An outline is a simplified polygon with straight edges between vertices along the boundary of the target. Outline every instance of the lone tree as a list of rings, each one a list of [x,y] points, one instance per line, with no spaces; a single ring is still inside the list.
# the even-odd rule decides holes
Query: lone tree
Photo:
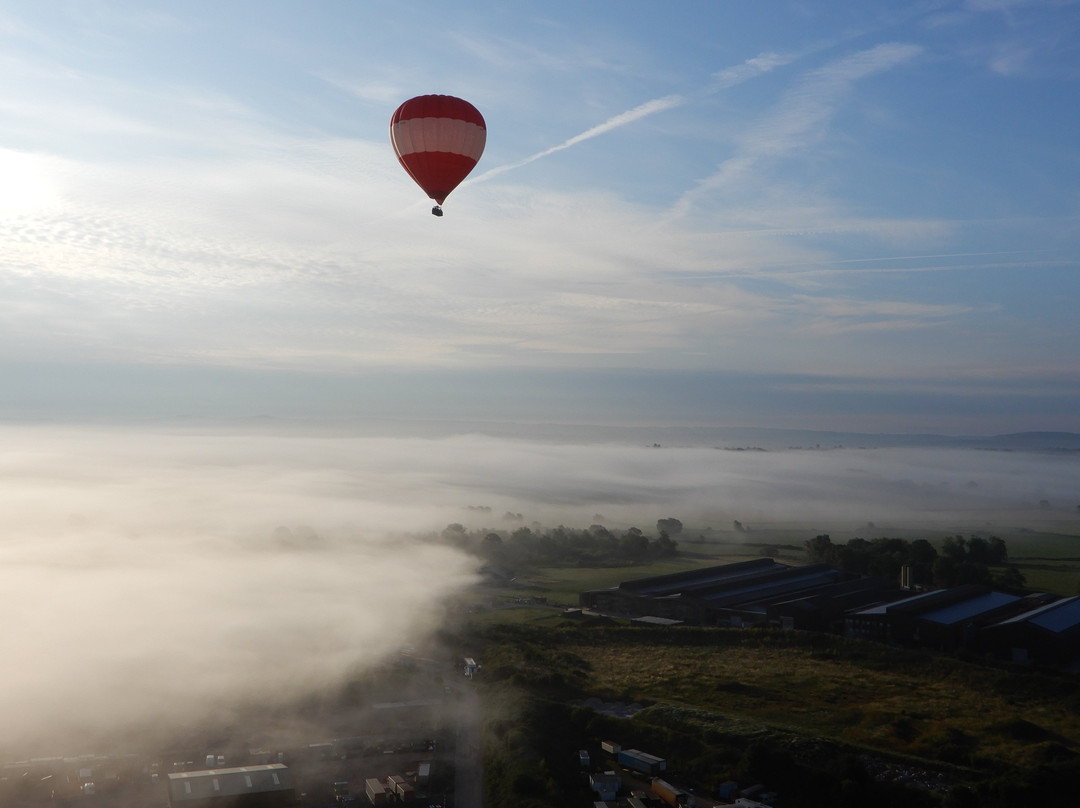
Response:
[[[812,539],[805,542],[808,560],[812,563],[832,563],[835,549],[831,541],[829,534],[820,534]]]
[[[657,521],[657,533],[665,533],[669,536],[679,535],[683,529],[683,524],[678,518],[662,518]]]

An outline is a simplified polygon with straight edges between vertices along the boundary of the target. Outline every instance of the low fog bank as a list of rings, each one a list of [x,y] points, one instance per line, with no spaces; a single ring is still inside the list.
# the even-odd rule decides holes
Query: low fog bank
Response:
[[[471,504],[456,520],[474,529],[499,520],[587,526],[591,519],[612,527],[636,526],[647,529],[663,516],[677,516],[689,527],[730,525],[733,519],[801,524],[809,530],[834,524],[856,523],[951,529],[952,524],[1004,525],[1033,516],[1041,522],[1076,522],[1080,500],[1080,450],[988,450],[983,447],[938,443],[857,448],[817,443],[767,450],[756,444],[700,445],[613,442],[580,444],[553,440],[550,435],[535,440],[472,433],[422,440],[391,440],[387,445],[420,449],[415,462],[426,467],[432,485],[425,500],[454,508],[464,502]],[[1024,443],[1023,439],[1004,435],[1000,443]],[[1041,448],[1038,438],[1028,443]]]
[[[271,706],[332,685],[435,628],[447,600],[475,580],[476,559],[427,539],[454,521],[476,530],[529,524],[652,528],[660,517],[678,517],[687,527],[783,520],[807,525],[807,537],[842,521],[924,525],[962,519],[987,523],[1025,511],[1075,520],[1080,496],[1080,455],[935,449],[737,451],[640,445],[576,445],[468,435],[434,439],[304,434],[2,426],[0,506],[5,528],[0,543],[0,599],[6,618],[2,632],[5,663],[0,668],[0,713],[6,718],[0,748],[54,744],[48,754],[84,753],[83,740],[127,727],[168,725],[252,703]]]
[[[407,533],[432,526],[419,502],[405,500],[424,491],[424,476],[400,469],[384,477],[379,467],[387,449],[338,442],[148,432],[0,427],[0,509],[4,528],[0,543],[0,606],[4,615],[0,677],[0,748],[9,756],[86,753],[97,739],[191,724],[209,716],[227,722],[229,710],[256,703],[265,710],[340,684],[347,675],[377,663],[406,643],[421,641],[442,616],[445,600],[474,580],[475,560],[452,548],[408,538]]]

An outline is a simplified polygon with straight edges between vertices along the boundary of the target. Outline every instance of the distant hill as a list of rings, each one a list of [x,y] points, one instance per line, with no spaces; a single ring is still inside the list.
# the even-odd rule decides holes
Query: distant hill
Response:
[[[760,449],[770,451],[793,449],[820,450],[838,448],[956,448],[1004,451],[1067,452],[1080,451],[1080,433],[1060,432],[1028,432],[989,436],[951,436],[931,434],[883,434],[760,428],[671,426],[667,427],[548,424],[474,423],[441,424],[450,431],[468,431],[500,437],[585,443],[637,443],[649,446],[707,446],[724,449]]]
[[[273,432],[286,431],[313,434],[332,432],[360,435],[436,438],[454,435],[475,434],[500,438],[588,444],[612,443],[650,446],[711,447],[720,449],[777,451],[790,449],[821,450],[837,448],[955,448],[1006,451],[1059,452],[1080,451],[1080,432],[1025,432],[989,436],[965,435],[866,433],[813,430],[747,427],[576,424],[502,421],[416,420],[374,418],[370,419],[310,421],[285,419],[267,416],[242,419],[174,419],[169,423],[191,426],[237,427],[251,430]]]
[[[912,434],[864,433],[763,428],[672,426],[665,427],[550,424],[479,423],[475,424],[447,423],[443,427],[502,437],[592,443],[634,443],[663,446],[708,446],[725,449],[761,449],[772,451],[791,449],[872,448],[956,448],[1007,451],[1080,451],[1080,433],[1062,432],[1028,432],[988,436],[951,436],[931,434]]]
[[[969,443],[975,448],[983,448],[1005,450],[1032,451],[1080,451],[1080,434],[1065,432],[1023,432],[983,438],[969,438],[955,439],[964,443]]]

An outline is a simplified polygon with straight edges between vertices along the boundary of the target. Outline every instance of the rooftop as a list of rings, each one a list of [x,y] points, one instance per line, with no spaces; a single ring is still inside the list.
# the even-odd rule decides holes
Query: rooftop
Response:
[[[952,625],[969,620],[994,610],[1019,601],[1020,597],[1000,592],[993,591],[965,600],[961,601],[927,613],[922,616],[925,620],[943,625]]]

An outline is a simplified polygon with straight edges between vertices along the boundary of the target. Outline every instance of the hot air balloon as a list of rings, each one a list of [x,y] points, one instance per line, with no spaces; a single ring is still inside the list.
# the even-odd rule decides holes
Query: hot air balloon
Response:
[[[442,217],[441,206],[448,195],[470,172],[479,160],[486,142],[486,124],[480,112],[469,102],[448,95],[423,95],[404,101],[393,114],[390,124],[390,140],[400,163],[425,193],[437,203],[431,213]]]

